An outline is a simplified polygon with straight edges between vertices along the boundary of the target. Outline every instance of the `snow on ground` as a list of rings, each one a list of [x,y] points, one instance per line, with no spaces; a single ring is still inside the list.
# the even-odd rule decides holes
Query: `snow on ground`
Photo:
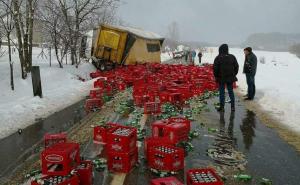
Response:
[[[83,63],[79,65],[78,69],[71,65],[64,65],[63,69],[59,68],[54,55],[52,57],[52,67],[49,67],[49,63],[48,59],[37,57],[41,52],[41,48],[33,48],[33,65],[37,65],[40,66],[41,81],[42,83],[43,98],[33,97],[31,77],[30,74],[26,80],[21,80],[20,66],[18,59],[17,52],[13,54],[15,87],[15,92],[10,89],[10,75],[9,70],[8,55],[0,57],[0,106],[0,138],[5,137],[15,132],[19,129],[22,129],[31,124],[38,118],[44,118],[80,100],[86,96],[91,88],[93,81],[89,80],[85,82],[78,80],[79,76],[84,79],[89,79],[89,73],[96,70],[90,63]],[[44,50],[45,54],[49,54],[47,50]],[[5,46],[3,50],[7,50]]]
[[[287,52],[254,51],[258,59],[258,65],[256,79],[256,87],[257,91],[255,100],[264,110],[269,111],[282,123],[290,128],[290,129],[300,133],[300,63],[300,59],[294,55]],[[243,49],[231,48],[230,53],[234,54],[239,62],[240,68],[238,76],[238,85],[241,91],[246,95],[247,89],[246,78],[242,72],[244,59]],[[208,48],[208,52],[204,53],[202,61],[209,63],[213,63],[214,59],[218,53],[218,48]],[[264,60],[266,62],[259,62]]]

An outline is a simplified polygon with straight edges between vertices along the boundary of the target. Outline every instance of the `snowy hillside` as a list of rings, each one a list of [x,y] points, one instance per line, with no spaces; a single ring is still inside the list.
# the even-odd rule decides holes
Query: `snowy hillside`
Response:
[[[287,52],[276,52],[258,51],[254,51],[258,59],[258,69],[256,77],[256,82],[257,94],[255,100],[258,103],[267,111],[271,111],[274,116],[291,129],[300,133],[300,85],[300,59],[294,55]],[[230,48],[230,52],[236,56],[240,66],[240,70],[238,76],[238,84],[242,92],[246,93],[247,87],[245,76],[242,72],[244,58],[243,49]],[[218,53],[218,49],[213,47],[213,53],[204,53],[203,57],[203,61],[209,63],[213,63],[214,59]]]
[[[16,52],[13,56],[14,67],[15,91],[11,91],[10,86],[8,55],[6,55],[0,58],[0,72],[1,76],[0,81],[0,129],[0,138],[2,138],[33,123],[35,119],[46,117],[53,113],[62,109],[84,98],[88,93],[92,85],[92,81],[83,82],[78,80],[78,76],[84,79],[88,79],[90,72],[96,69],[89,63],[82,63],[78,69],[70,65],[65,65],[63,69],[59,68],[53,53],[52,60],[52,67],[49,67],[49,63],[48,59],[37,58],[41,52],[41,48],[34,48],[33,53],[33,65],[38,65],[40,67],[43,95],[42,99],[38,97],[33,97],[31,77],[30,75],[26,80],[21,80],[20,66]],[[48,51],[44,51],[48,54]]]

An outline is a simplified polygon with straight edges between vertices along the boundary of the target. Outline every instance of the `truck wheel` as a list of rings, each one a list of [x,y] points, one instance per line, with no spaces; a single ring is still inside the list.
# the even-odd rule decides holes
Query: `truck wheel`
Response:
[[[107,67],[105,62],[101,62],[99,65],[100,72],[101,71],[106,71]]]

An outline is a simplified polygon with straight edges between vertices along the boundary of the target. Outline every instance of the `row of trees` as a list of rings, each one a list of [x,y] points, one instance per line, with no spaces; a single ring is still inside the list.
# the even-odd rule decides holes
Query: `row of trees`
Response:
[[[55,54],[60,67],[63,68],[63,64],[62,61],[69,51],[71,56],[72,65],[78,66],[80,61],[79,56],[80,40],[83,34],[97,26],[101,23],[114,23],[116,20],[115,15],[115,11],[118,5],[119,0],[0,0],[0,24],[1,26],[0,33],[7,41],[11,74],[12,88],[13,90],[13,65],[11,57],[11,46],[14,45],[17,49],[21,67],[22,78],[26,80],[27,74],[31,71],[32,61],[33,35],[35,26],[38,22],[39,31],[42,36],[44,42],[50,47],[54,48]]]
[[[290,52],[297,55],[299,58],[300,56],[300,44],[296,44],[290,47]]]

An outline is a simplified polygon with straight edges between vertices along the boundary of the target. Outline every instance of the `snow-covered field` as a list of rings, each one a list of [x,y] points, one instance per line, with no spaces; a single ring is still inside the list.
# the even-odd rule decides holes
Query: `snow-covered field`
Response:
[[[287,52],[276,52],[258,51],[254,51],[258,59],[258,66],[256,78],[256,85],[257,91],[255,101],[256,102],[261,105],[264,110],[268,111],[283,124],[289,127],[290,129],[300,133],[300,59],[294,55]],[[245,76],[242,72],[244,58],[243,49],[230,48],[230,53],[234,54],[239,62],[240,68],[238,76],[238,85],[241,91],[246,95],[247,87]],[[218,53],[218,48],[212,48],[213,52],[203,53],[203,61],[207,63],[213,63],[214,59]],[[264,58],[265,63],[261,62]]]
[[[10,90],[10,83],[8,55],[0,57],[0,134],[0,138],[2,138],[33,123],[38,118],[44,118],[80,100],[86,96],[91,88],[93,81],[89,80],[85,82],[78,80],[78,76],[84,79],[89,79],[89,73],[96,69],[89,63],[82,63],[78,69],[70,65],[64,65],[63,69],[59,68],[53,53],[52,60],[52,67],[49,67],[49,55],[47,60],[37,56],[41,53],[41,48],[34,48],[33,53],[33,65],[37,65],[40,66],[41,79],[43,94],[43,98],[33,97],[31,77],[30,74],[26,80],[21,80],[20,66],[18,59],[17,52],[13,54],[15,87],[15,91]],[[7,50],[5,47],[1,49]],[[48,54],[48,51],[44,51]]]

